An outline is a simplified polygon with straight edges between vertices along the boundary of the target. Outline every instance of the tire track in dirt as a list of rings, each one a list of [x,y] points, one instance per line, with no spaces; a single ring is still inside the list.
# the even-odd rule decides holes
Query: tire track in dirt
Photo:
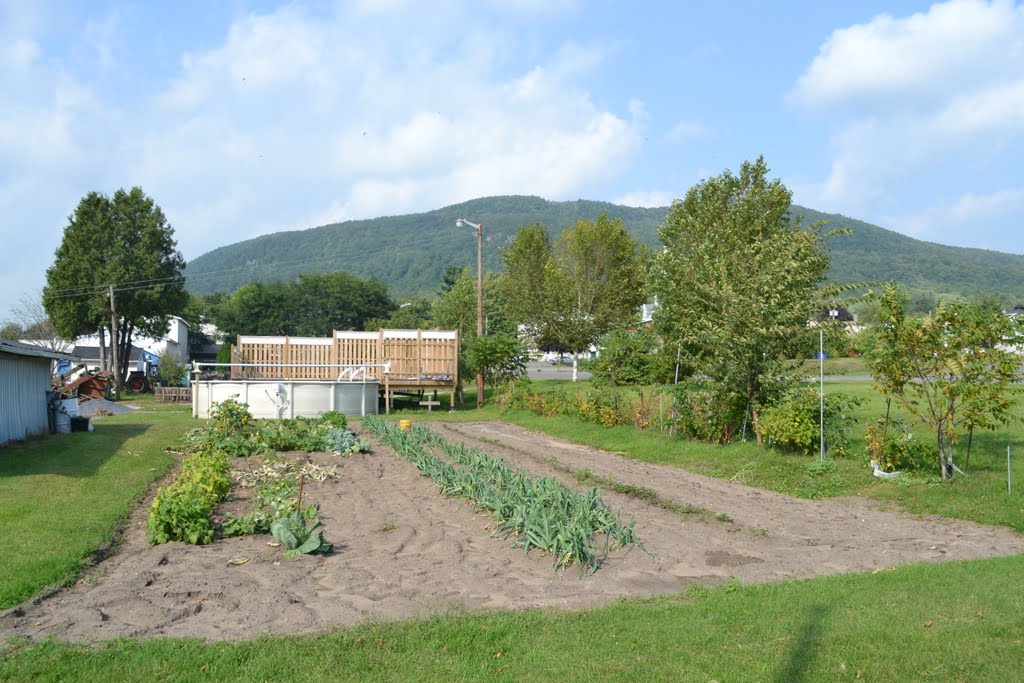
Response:
[[[682,506],[694,506],[727,514],[737,525],[725,530],[734,553],[763,560],[751,580],[862,570],[915,562],[1011,555],[1024,552],[1024,537],[1011,529],[934,516],[912,516],[875,510],[865,501],[853,499],[806,500],[688,472],[678,468],[642,462],[531,432],[507,423],[446,423],[435,426],[456,437],[533,471],[545,467],[543,459],[554,459],[556,467],[547,466],[549,474],[572,486],[576,483],[567,471],[589,470],[598,478],[610,477],[617,482],[652,489],[658,496]],[[612,493],[602,494],[617,509],[638,512],[649,504]],[[708,522],[708,541],[718,540],[725,526]],[[645,540],[644,525],[638,522],[638,534]]]

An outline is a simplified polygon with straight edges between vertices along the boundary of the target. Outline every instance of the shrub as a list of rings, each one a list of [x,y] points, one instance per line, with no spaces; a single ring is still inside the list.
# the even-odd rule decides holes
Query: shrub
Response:
[[[774,405],[761,409],[756,428],[762,439],[783,450],[803,454],[811,454],[818,450],[820,441],[821,409],[818,390],[804,387],[793,392]],[[849,433],[854,421],[849,413],[850,409],[862,403],[862,399],[841,393],[826,395],[824,403],[824,433],[826,448],[836,455],[845,455]]]
[[[877,461],[881,470],[888,472],[914,470],[925,470],[933,468],[938,461],[938,448],[916,439],[905,422],[898,418],[887,419],[882,418],[868,425],[865,433],[866,449],[870,459]]]
[[[740,404],[736,397],[725,391],[718,385],[691,379],[674,386],[672,390],[675,416],[673,422],[677,433],[685,438],[708,442],[729,443],[735,435],[735,425],[743,422],[742,412],[736,408]]]
[[[649,384],[653,382],[657,357],[658,344],[654,336],[646,328],[633,332],[621,330],[609,333],[601,339],[601,355],[592,362],[590,369],[596,379],[615,386]]]
[[[189,367],[186,363],[181,362],[177,354],[167,348],[163,352],[158,355],[158,369],[159,379],[167,386],[179,386],[187,376]]]

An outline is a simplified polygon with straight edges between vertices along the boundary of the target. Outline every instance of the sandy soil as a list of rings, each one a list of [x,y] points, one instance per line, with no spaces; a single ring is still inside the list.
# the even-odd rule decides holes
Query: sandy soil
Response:
[[[510,540],[490,537],[487,518],[465,502],[441,498],[435,485],[387,447],[375,442],[373,452],[344,458],[323,454],[311,456],[316,464],[339,465],[339,477],[307,488],[307,496],[319,503],[327,537],[336,548],[329,556],[283,559],[281,548],[268,547],[269,536],[225,539],[201,548],[175,543],[151,547],[145,540],[145,507],[140,507],[125,532],[120,552],[91,569],[75,587],[0,614],[0,636],[58,637],[78,641],[113,637],[194,636],[209,639],[244,639],[263,633],[307,633],[372,620],[399,619],[448,611],[537,607],[576,608],[606,603],[618,597],[678,592],[689,582],[717,583],[733,577],[747,583],[888,567],[904,563],[1006,555],[1024,552],[1024,537],[1010,530],[937,517],[882,513],[861,500],[806,501],[665,467],[637,462],[500,423],[433,425],[452,439],[474,444],[536,475],[550,476],[576,486],[568,471],[586,467],[596,475],[654,489],[662,498],[728,515],[732,521],[717,521],[713,515],[677,514],[632,497],[605,491],[602,496],[626,520],[633,519],[647,550],[615,551],[595,574],[583,577],[574,569],[556,574],[548,557],[509,548]],[[235,558],[249,558],[243,565],[230,564]]]

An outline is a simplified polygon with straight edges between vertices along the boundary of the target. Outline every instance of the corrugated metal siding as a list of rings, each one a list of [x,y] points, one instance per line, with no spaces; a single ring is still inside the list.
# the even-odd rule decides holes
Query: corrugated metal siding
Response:
[[[45,432],[48,428],[46,393],[50,385],[51,363],[50,359],[0,353],[0,446],[10,441],[25,439],[28,436]]]

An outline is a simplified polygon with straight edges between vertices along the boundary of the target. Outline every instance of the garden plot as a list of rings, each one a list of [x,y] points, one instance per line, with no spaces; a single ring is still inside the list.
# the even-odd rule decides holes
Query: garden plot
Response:
[[[491,536],[491,517],[460,499],[442,497],[437,485],[380,441],[372,440],[373,452],[342,457],[329,454],[295,455],[324,468],[337,467],[337,476],[305,485],[307,499],[318,504],[332,553],[285,559],[281,548],[268,545],[267,535],[219,539],[207,547],[175,543],[153,546],[146,541],[146,506],[141,506],[127,527],[119,553],[96,566],[75,587],[0,615],[0,636],[57,637],[79,641],[113,637],[192,636],[208,639],[242,639],[265,633],[304,633],[373,620],[389,620],[464,610],[540,607],[577,608],[607,603],[619,597],[677,592],[693,581],[715,585],[734,577],[746,583],[858,570],[885,569],[901,563],[1024,553],[1024,538],[1009,530],[932,517],[919,518],[880,512],[856,501],[807,501],[615,456],[498,423],[432,425],[451,441],[464,441],[534,475],[554,478],[581,492],[589,489],[574,476],[585,467],[593,479],[611,477],[621,492],[602,490],[603,499],[625,524],[632,520],[642,545],[609,550],[594,573],[581,573],[576,566],[554,572],[551,557],[510,547],[513,539]]]

